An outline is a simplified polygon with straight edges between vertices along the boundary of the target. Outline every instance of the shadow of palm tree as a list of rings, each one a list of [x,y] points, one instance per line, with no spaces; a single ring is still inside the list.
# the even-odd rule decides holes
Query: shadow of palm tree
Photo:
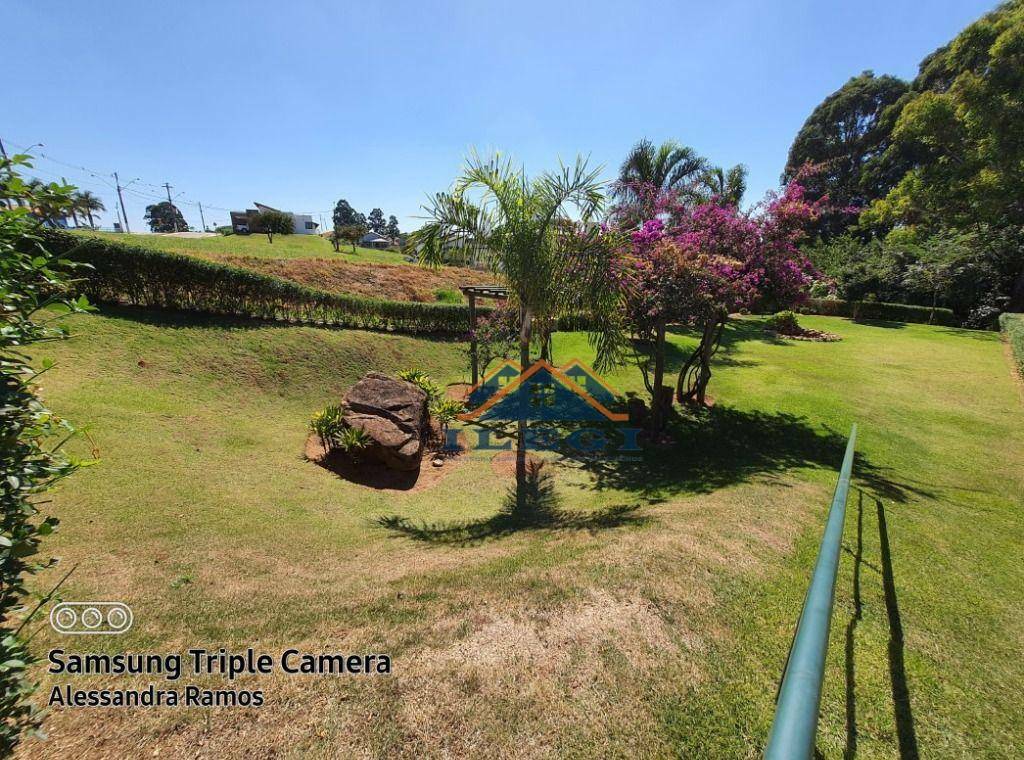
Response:
[[[375,519],[377,524],[397,534],[421,541],[438,544],[467,545],[528,530],[582,530],[593,531],[624,526],[646,524],[651,518],[637,513],[642,504],[623,505],[592,511],[580,511],[566,510],[560,507],[552,475],[544,469],[544,462],[529,462],[526,478],[522,485],[510,487],[499,512],[490,517],[475,520],[416,523],[397,515],[382,516]],[[525,489],[524,498],[520,498],[519,488]]]

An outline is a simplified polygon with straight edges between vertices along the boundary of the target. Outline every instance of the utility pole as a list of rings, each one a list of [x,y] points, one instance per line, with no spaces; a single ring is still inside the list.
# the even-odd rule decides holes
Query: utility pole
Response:
[[[164,186],[167,192],[167,197],[173,221],[173,224],[175,233],[179,232],[177,221],[177,213],[175,213],[175,207],[172,200],[170,192],[172,186],[168,183],[164,182]]]
[[[205,220],[202,207],[201,202],[197,201],[198,206],[201,218],[202,228],[203,232],[207,231]]]
[[[126,233],[130,233],[130,228],[128,222],[122,191],[122,187],[119,181],[118,174],[115,170],[113,174],[115,181],[117,193],[120,203],[121,213],[124,224],[124,230]]]

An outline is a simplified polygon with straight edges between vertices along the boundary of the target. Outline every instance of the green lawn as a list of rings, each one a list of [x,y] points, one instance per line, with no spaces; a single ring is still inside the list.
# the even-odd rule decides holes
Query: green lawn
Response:
[[[396,669],[390,678],[244,679],[236,684],[267,691],[261,710],[55,710],[48,719],[49,743],[29,742],[22,753],[208,755],[239,753],[335,756],[569,756],[758,757],[771,724],[773,697],[810,573],[851,421],[861,430],[839,578],[818,744],[823,757],[978,757],[1017,756],[1023,751],[1024,533],[1024,408],[997,335],[934,327],[807,317],[802,323],[844,336],[838,344],[783,342],[766,337],[756,317],[733,322],[716,362],[711,413],[674,422],[675,445],[647,453],[641,462],[555,463],[560,516],[545,527],[487,533],[508,485],[487,459],[469,455],[429,489],[386,493],[347,482],[301,459],[305,419],[369,369],[424,368],[442,383],[466,380],[464,346],[392,335],[180,319],[119,310],[72,320],[78,337],[45,350],[60,363],[44,376],[43,393],[53,407],[87,428],[102,461],[57,488],[52,507],[63,523],[46,547],[77,568],[64,597],[124,600],[136,612],[133,630],[115,641],[88,642],[107,651],[184,650],[190,646],[390,652]],[[557,335],[555,362],[591,358],[584,335]],[[624,368],[609,375],[621,391],[640,389],[638,372]],[[672,335],[676,365],[693,338]],[[35,640],[40,651],[58,642],[46,627]],[[376,520],[387,514],[413,530],[390,530]]]
[[[357,247],[353,254],[351,246],[342,246],[341,252],[335,253],[329,241],[317,235],[277,235],[271,244],[265,235],[234,235],[203,238],[184,238],[165,235],[81,231],[77,234],[87,234],[131,244],[179,253],[192,254],[214,259],[230,256],[249,256],[278,259],[329,258],[358,263],[406,263],[405,257],[398,252]]]

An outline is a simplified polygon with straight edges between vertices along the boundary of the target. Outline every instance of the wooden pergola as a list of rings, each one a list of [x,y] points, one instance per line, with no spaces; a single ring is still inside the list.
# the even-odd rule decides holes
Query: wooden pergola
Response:
[[[476,298],[483,298],[497,300],[508,300],[508,291],[506,287],[498,286],[481,286],[467,285],[460,287],[460,291],[468,298],[469,306],[469,328],[471,337],[470,344],[472,379],[472,384],[476,385],[479,380],[478,363],[478,346],[475,334],[477,323]]]

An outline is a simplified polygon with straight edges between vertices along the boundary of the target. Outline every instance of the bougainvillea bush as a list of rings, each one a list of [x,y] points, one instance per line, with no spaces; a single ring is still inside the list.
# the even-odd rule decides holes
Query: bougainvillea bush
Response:
[[[797,247],[810,221],[814,220],[827,200],[807,201],[802,185],[795,180],[747,213],[714,198],[710,202],[688,205],[679,193],[644,194],[644,211],[652,211],[655,216],[635,226],[617,260],[616,276],[624,295],[630,327],[635,337],[652,343],[650,355],[639,360],[652,401],[652,421],[659,426],[672,396],[663,390],[665,331],[668,324],[681,324],[701,330],[703,340],[681,371],[675,388],[678,400],[704,403],[711,361],[729,314],[736,311],[773,311],[798,305],[804,300],[817,272]],[[619,207],[612,218],[619,224],[632,224],[637,211]]]

